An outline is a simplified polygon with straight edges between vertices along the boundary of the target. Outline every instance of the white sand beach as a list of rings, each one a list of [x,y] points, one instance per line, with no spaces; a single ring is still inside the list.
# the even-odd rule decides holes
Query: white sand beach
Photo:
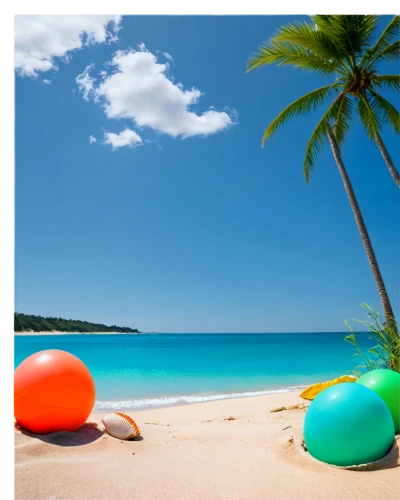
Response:
[[[295,409],[271,413],[277,407],[309,403],[299,398],[298,391],[251,398],[227,400],[127,413],[135,420],[141,429],[142,437],[131,441],[121,441],[106,434],[100,420],[103,413],[93,413],[87,423],[76,433],[60,433],[44,436],[33,436],[15,429],[15,499],[27,499],[230,499],[313,500],[397,500],[400,489],[399,436],[387,456],[372,465],[351,470],[338,468],[316,461],[303,448],[302,425],[306,408]]]

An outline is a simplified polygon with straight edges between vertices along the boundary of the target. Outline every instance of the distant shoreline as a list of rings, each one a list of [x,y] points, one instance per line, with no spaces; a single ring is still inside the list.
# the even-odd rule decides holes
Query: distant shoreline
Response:
[[[301,335],[307,333],[313,333],[321,335],[341,334],[348,335],[347,331],[340,332],[342,331],[335,332],[331,331],[323,332],[209,332],[205,333],[197,332],[72,332],[50,331],[42,331],[38,332],[30,331],[14,331],[14,336],[61,335],[154,335],[158,334],[175,335],[245,335],[261,335],[294,334]],[[368,331],[357,331],[356,329],[355,334],[368,334]]]
[[[49,331],[38,332],[30,331],[19,331],[14,333],[15,336],[32,336],[55,335],[140,335],[155,334],[158,332],[138,332],[140,333],[132,332],[71,332]]]
[[[45,317],[37,315],[29,315],[22,313],[14,312],[14,332],[20,332],[24,335],[30,335],[32,332],[40,335],[58,334],[95,333],[109,333],[113,334],[122,333],[141,333],[138,329],[125,326],[112,325],[108,326],[103,324],[80,320],[51,317]]]

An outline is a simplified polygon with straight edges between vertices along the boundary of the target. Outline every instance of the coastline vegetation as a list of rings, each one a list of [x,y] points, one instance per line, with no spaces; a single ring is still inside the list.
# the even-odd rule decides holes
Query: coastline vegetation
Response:
[[[389,369],[400,373],[400,339],[396,322],[393,318],[391,322],[381,323],[379,314],[366,304],[361,304],[368,312],[369,321],[353,320],[366,326],[371,335],[369,338],[377,343],[365,353],[360,348],[356,339],[355,333],[347,321],[344,321],[351,333],[344,339],[357,349],[353,357],[359,357],[363,364],[357,365],[353,373],[360,376],[367,371],[379,369]]]
[[[84,333],[103,332],[140,333],[137,329],[133,329],[128,327],[108,326],[79,320],[75,320],[51,317],[44,317],[37,315],[28,315],[15,312],[14,315],[14,331],[17,332],[31,331],[38,332],[50,332],[54,331],[65,332],[75,332]]]

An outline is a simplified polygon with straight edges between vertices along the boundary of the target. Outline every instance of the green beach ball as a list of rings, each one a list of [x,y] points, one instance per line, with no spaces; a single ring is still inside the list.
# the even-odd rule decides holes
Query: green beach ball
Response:
[[[392,415],[396,433],[399,432],[400,424],[400,374],[394,371],[386,369],[381,369],[379,370],[373,370],[361,376],[361,377],[355,382],[369,388],[381,397],[387,405]]]
[[[387,406],[376,393],[360,384],[350,383],[342,383],[323,390],[311,403],[304,419],[304,440],[310,454],[320,461],[339,466],[360,465],[375,461],[383,457],[389,450],[394,439],[394,428],[392,416]]]

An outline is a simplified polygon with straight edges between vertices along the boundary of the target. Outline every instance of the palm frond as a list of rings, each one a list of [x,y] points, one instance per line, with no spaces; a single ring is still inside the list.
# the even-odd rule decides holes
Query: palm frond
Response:
[[[336,65],[328,60],[324,60],[319,57],[312,54],[301,46],[291,43],[284,43],[270,40],[269,42],[259,47],[257,52],[248,62],[247,72],[259,67],[272,64],[283,65],[291,65],[299,68],[313,71],[325,75],[334,73],[337,69]]]
[[[381,117],[383,122],[389,122],[397,133],[400,134],[400,115],[397,109],[388,101],[380,94],[374,89],[369,89],[369,94],[370,100],[372,107],[378,111]]]
[[[307,184],[309,183],[311,174],[314,168],[318,156],[322,149],[326,139],[326,121],[337,116],[337,115],[341,100],[344,98],[345,94],[342,92],[323,115],[312,134],[307,145],[304,163],[304,173]]]
[[[353,68],[357,65],[357,59],[371,43],[371,38],[378,22],[378,16],[368,15],[313,15],[311,17],[318,27],[338,48],[342,57],[348,60]]]
[[[400,40],[399,40],[388,46],[377,54],[371,65],[377,61],[378,59],[387,60],[395,60],[395,61],[399,58],[400,54]]]
[[[350,128],[350,124],[353,108],[353,101],[349,96],[345,95],[341,99],[336,112],[336,108],[332,113],[332,118],[334,119],[333,132],[337,142],[340,146],[344,141],[345,137],[348,132]]]
[[[312,110],[314,110],[328,98],[336,87],[335,83],[330,85],[317,89],[301,97],[293,102],[280,113],[272,122],[268,127],[265,132],[262,139],[262,145],[263,147],[266,141],[270,137],[289,120],[295,116],[305,114]]]
[[[379,16],[372,14],[312,14],[311,17],[317,28],[323,32],[342,50],[346,52],[354,51],[354,54],[359,54],[369,46],[378,21],[379,21]]]
[[[316,56],[327,62],[331,65],[336,65],[337,71],[341,72],[348,70],[343,61],[339,50],[329,37],[314,24],[305,22],[297,22],[294,24],[289,24],[281,28],[277,34],[273,37],[272,41],[288,43],[299,45],[308,51],[314,56]],[[339,69],[342,65],[343,69]]]
[[[363,16],[358,16],[358,28],[360,40],[360,44],[359,45],[363,50],[370,46],[374,32],[375,32],[379,20],[379,16],[375,15],[365,15]],[[359,18],[362,17],[362,19]]]
[[[364,95],[357,100],[357,111],[360,117],[362,123],[365,129],[370,140],[374,140],[376,133],[379,133],[383,125],[381,120],[379,116],[379,109],[368,100],[367,96]]]
[[[371,69],[373,66],[379,59],[384,60],[392,60],[396,61],[399,58],[400,54],[400,41],[398,40],[385,48],[376,55],[369,61],[368,65],[367,70]]]
[[[362,60],[361,61],[360,66],[371,67],[381,53],[387,49],[391,42],[394,37],[399,36],[400,26],[400,15],[395,15],[383,31],[373,47],[369,50],[367,50]]]
[[[372,15],[337,15],[332,17],[336,23],[338,28],[340,28],[345,35],[344,39],[345,41],[345,48],[348,50],[353,49],[355,54],[358,55],[362,54],[366,48],[370,45],[372,36],[378,21],[378,16]]]
[[[400,75],[376,75],[371,78],[371,82],[372,82],[374,86],[380,87],[384,86],[390,89],[391,90],[400,91]]]

